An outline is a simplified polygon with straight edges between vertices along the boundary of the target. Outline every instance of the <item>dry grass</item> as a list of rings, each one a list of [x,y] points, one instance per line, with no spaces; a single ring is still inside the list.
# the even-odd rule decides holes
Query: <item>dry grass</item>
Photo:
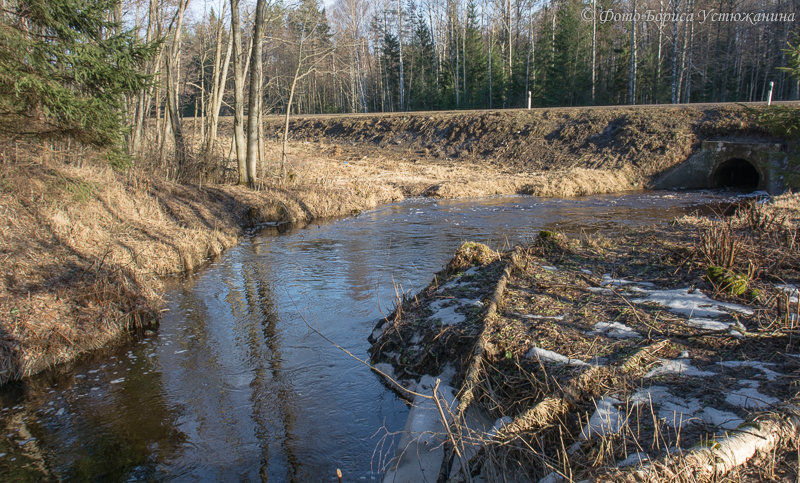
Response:
[[[0,258],[5,276],[0,277],[0,383],[15,380],[68,361],[103,346],[132,330],[141,330],[158,326],[162,276],[194,270],[239,241],[245,229],[266,222],[304,222],[312,219],[348,215],[401,197],[393,187],[373,188],[351,180],[328,181],[315,179],[311,174],[295,181],[263,187],[259,192],[236,186],[198,186],[169,182],[135,168],[122,174],[110,168],[88,150],[83,158],[45,156],[34,146],[18,146],[12,159],[4,159],[0,167]]]

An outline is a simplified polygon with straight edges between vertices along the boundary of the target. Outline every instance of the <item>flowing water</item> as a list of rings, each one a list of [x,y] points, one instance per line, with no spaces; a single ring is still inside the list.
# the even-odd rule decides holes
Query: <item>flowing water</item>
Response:
[[[310,325],[358,357],[367,358],[367,337],[379,317],[391,311],[396,285],[409,292],[423,288],[464,240],[483,241],[497,248],[527,240],[544,228],[578,235],[581,231],[613,233],[620,225],[642,225],[668,220],[722,199],[717,193],[642,192],[624,195],[561,199],[509,197],[464,201],[409,200],[343,219],[282,232],[270,227],[252,236],[199,272],[170,284],[165,315],[158,333],[110,353],[104,353],[59,374],[46,374],[25,383],[6,386],[0,394],[1,418],[5,433],[0,439],[0,480],[37,479],[47,474],[54,478],[118,480],[138,479],[221,480],[335,480],[336,468],[341,468],[347,480],[379,479],[381,458],[389,454],[390,433],[402,430],[408,407],[363,365],[309,329]]]

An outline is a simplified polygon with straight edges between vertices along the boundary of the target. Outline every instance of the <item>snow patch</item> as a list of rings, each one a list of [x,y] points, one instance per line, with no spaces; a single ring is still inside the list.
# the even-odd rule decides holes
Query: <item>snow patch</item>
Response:
[[[691,318],[686,321],[686,325],[699,329],[720,331],[727,330],[732,326],[732,323],[717,321],[712,319],[706,318]]]
[[[647,297],[633,300],[634,303],[641,303],[652,302],[663,306],[674,312],[692,317],[715,317],[727,314],[728,311],[737,312],[748,315],[754,313],[748,308],[740,305],[717,301],[710,298],[698,290],[692,292],[687,287],[682,289],[662,290],[657,290],[649,291]]]
[[[526,357],[531,358],[537,358],[542,361],[573,366],[589,366],[590,364],[578,359],[568,357],[553,351],[548,350],[536,347],[533,347],[527,352]]]
[[[780,402],[777,398],[763,394],[758,391],[759,382],[752,380],[740,380],[739,382],[745,387],[731,390],[724,400],[730,405],[740,407],[747,409],[761,409],[776,404]]]
[[[384,481],[436,481],[444,458],[443,444],[446,438],[446,432],[435,402],[432,398],[417,395],[414,400],[398,445],[398,453],[384,477]],[[445,414],[452,414],[458,404],[453,387],[440,383],[437,395],[443,407]],[[420,380],[417,386],[419,393],[431,396],[437,380],[426,374]]]
[[[588,333],[592,335],[603,334],[609,337],[621,339],[637,338],[641,338],[640,334],[631,328],[623,324],[616,322],[599,322],[594,325],[594,330]]]
[[[555,472],[551,472],[546,476],[537,481],[539,482],[537,483],[559,483],[565,479],[562,476]]]
[[[622,413],[614,406],[622,403],[618,400],[609,396],[604,396],[600,400],[595,402],[596,409],[590,418],[587,424],[582,428],[580,438],[582,440],[589,440],[595,435],[602,436],[608,434],[617,434],[624,424],[624,418]]]
[[[609,396],[604,396],[599,401],[595,401],[596,410],[592,415],[586,425],[582,428],[580,438],[570,447],[569,452],[573,453],[579,449],[582,442],[590,440],[594,435],[601,436],[618,433],[625,423],[625,419],[621,411],[615,407],[621,401]]]
[[[602,285],[618,286],[629,285],[637,285],[651,287],[656,286],[651,282],[637,282],[629,280],[613,278],[610,274],[603,274]]]
[[[693,366],[688,359],[673,359],[675,360],[660,359],[662,365],[649,371],[645,376],[645,378],[649,378],[661,375],[675,374],[677,375],[703,377],[717,375],[713,372],[700,370]]]
[[[377,341],[382,335],[387,328],[391,326],[391,323],[387,321],[387,322],[383,323],[380,327],[376,327],[371,333],[371,337],[373,341]]]
[[[564,315],[554,316],[549,316],[533,314],[514,314],[523,318],[537,320],[545,319],[550,320],[564,320]]]
[[[698,416],[703,422],[723,429],[732,430],[736,428],[744,421],[735,414],[731,412],[719,410],[712,407],[705,407]]]
[[[484,305],[483,301],[479,298],[477,299],[458,299],[459,302],[467,306],[481,307],[485,306]]]
[[[773,381],[784,374],[768,369],[767,366],[774,366],[774,364],[760,361],[723,361],[718,363],[719,365],[730,368],[749,367],[756,369],[762,372],[768,381]]]
[[[454,303],[447,307],[443,307],[444,304],[452,301],[449,300],[438,300],[430,304],[430,307],[434,312],[430,319],[439,319],[443,325],[455,325],[465,322],[466,318],[463,314],[456,312],[456,309],[460,307],[460,304]]]
[[[649,462],[649,457],[645,453],[637,452],[630,455],[625,459],[617,463],[617,468],[623,468],[633,466],[639,466]]]
[[[477,273],[480,267],[472,267],[465,271],[448,282],[438,287],[437,292],[440,293],[464,286],[464,287],[472,285],[472,283],[467,281],[461,280],[465,277],[471,276]]]
[[[494,423],[492,427],[486,436],[489,439],[494,438],[498,433],[501,429],[513,422],[512,418],[508,416],[504,416],[497,419]]]
[[[643,404],[652,405],[657,408],[656,414],[658,418],[673,427],[679,427],[693,423],[704,422],[717,425],[716,422],[724,422],[734,418],[738,419],[736,415],[731,413],[718,414],[713,408],[707,413],[701,401],[695,398],[686,399],[675,396],[664,386],[650,386],[652,387],[638,389],[629,399],[632,404]]]
[[[789,303],[800,303],[800,289],[794,285],[788,284],[781,284],[774,286],[780,289],[789,294]]]

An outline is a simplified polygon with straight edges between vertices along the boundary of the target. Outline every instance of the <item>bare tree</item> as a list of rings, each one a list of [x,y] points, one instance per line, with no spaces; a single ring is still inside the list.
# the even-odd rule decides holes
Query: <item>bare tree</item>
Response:
[[[136,106],[133,110],[132,131],[129,144],[129,153],[136,157],[141,156],[143,144],[145,121],[151,108],[154,87],[142,88],[132,103]],[[150,43],[161,37],[161,23],[159,19],[159,0],[149,0],[146,16],[146,28],[144,36],[145,43]],[[151,75],[155,73],[162,61],[164,49],[162,47],[152,61],[145,66],[145,73]],[[138,2],[137,5],[137,13],[135,17],[135,32],[139,32]]]
[[[262,56],[266,6],[266,0],[257,0],[252,42],[251,59],[247,128],[247,144],[246,163],[248,182],[251,187],[255,187],[257,173],[256,169],[259,156],[259,135],[258,137],[260,100],[262,93],[262,81],[261,77],[263,62]]]
[[[234,94],[234,139],[233,139],[238,168],[239,180],[239,184],[248,184],[249,180],[246,163],[245,141],[243,120],[244,122],[244,83],[245,75],[242,63],[242,48],[240,19],[239,0],[230,0],[231,8],[231,34],[233,45]]]
[[[220,17],[216,25],[216,30],[215,47],[213,69],[211,83],[211,89],[207,106],[203,111],[205,115],[205,130],[204,149],[206,156],[210,156],[213,152],[216,141],[219,116],[224,94],[234,44],[232,35],[228,36],[224,57],[222,55],[223,36],[225,32],[223,21],[225,14],[225,7],[223,2],[223,9]]]
[[[184,169],[186,162],[186,146],[178,108],[179,86],[178,82],[183,20],[186,9],[190,0],[180,0],[177,11],[171,26],[172,43],[169,57],[166,61],[166,95],[170,125],[173,135],[175,160],[178,170]]]
[[[632,0],[632,13],[630,38],[631,42],[629,84],[629,104],[636,104],[636,92],[637,58],[636,29],[636,21],[635,23],[637,5],[636,0]]]
[[[294,22],[297,32],[297,37],[294,41],[283,39],[287,44],[295,46],[297,55],[295,56],[296,62],[289,89],[289,93],[285,108],[281,158],[281,166],[280,173],[281,179],[285,179],[286,172],[289,120],[298,84],[301,80],[318,70],[323,63],[334,51],[333,45],[318,45],[317,39],[319,32],[323,26],[324,18],[312,9],[305,8],[296,10]]]
[[[594,105],[596,101],[596,91],[597,65],[596,61],[597,39],[597,21],[596,17],[597,13],[596,4],[596,0],[592,0],[592,27],[591,50],[592,61],[591,84],[591,100]]]

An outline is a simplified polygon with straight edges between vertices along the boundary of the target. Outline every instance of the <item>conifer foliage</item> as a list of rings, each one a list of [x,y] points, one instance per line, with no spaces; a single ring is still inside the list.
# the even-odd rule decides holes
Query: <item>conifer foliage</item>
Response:
[[[104,147],[120,147],[125,132],[124,95],[138,90],[149,81],[140,68],[154,53],[154,48],[137,41],[132,32],[122,30],[119,0],[7,0],[2,3],[0,26],[0,131],[9,136],[56,137],[69,136],[83,143]]]

